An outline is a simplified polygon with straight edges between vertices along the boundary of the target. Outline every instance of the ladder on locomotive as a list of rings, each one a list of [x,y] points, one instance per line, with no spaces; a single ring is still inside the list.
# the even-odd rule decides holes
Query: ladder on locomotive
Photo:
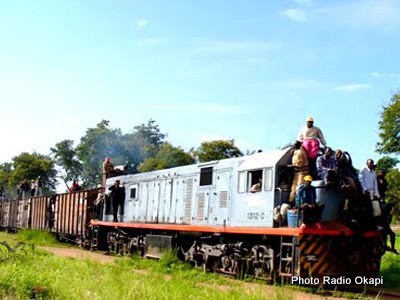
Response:
[[[279,263],[279,276],[284,277],[291,277],[296,275],[297,271],[298,253],[299,249],[298,240],[297,236],[281,236],[280,248]]]

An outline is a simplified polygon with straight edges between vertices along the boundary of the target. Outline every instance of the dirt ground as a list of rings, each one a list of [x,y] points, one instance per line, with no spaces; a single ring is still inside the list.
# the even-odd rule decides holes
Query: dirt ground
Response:
[[[46,247],[39,247],[39,248],[47,251],[54,254],[54,255],[64,257],[70,257],[78,259],[86,260],[87,259],[94,261],[100,262],[100,263],[104,264],[113,262],[116,258],[114,257],[99,253],[76,248],[66,248]]]

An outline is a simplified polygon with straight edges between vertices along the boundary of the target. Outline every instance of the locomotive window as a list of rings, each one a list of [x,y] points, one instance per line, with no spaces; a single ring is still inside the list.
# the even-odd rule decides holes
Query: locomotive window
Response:
[[[212,185],[213,167],[205,167],[207,168],[202,168],[200,171],[200,181],[199,185],[201,186]]]
[[[265,171],[264,190],[268,191],[272,190],[272,169],[266,169]]]
[[[138,186],[136,185],[132,186],[130,188],[130,199],[135,200],[139,199],[138,198]]]
[[[258,191],[261,191],[263,187],[263,179],[262,181],[263,175],[263,170],[256,170],[252,171],[248,171],[247,190],[249,193],[252,188],[252,187],[258,184],[261,184],[260,190]]]
[[[247,192],[246,191],[246,186],[247,188],[246,181],[246,173],[244,172],[240,172],[239,175],[239,184],[238,188],[239,188],[238,192],[241,193]]]

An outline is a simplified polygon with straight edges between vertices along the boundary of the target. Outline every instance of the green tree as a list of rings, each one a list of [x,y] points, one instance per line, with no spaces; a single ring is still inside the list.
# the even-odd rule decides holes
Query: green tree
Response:
[[[109,128],[109,120],[103,120],[97,124],[95,128],[91,128],[87,129],[86,133],[81,139],[79,144],[76,149],[76,154],[82,165],[82,172],[83,188],[90,188],[95,186],[101,182],[101,170],[102,162],[105,157],[111,157],[114,161],[120,158],[123,147],[121,140],[121,133],[120,129],[113,129]]]
[[[64,170],[65,174],[61,176],[65,183],[66,184],[76,178],[80,178],[83,170],[83,167],[80,161],[78,160],[76,151],[73,145],[75,143],[71,140],[64,140],[54,145],[56,146],[50,149],[53,156],[55,160],[56,164]]]
[[[388,106],[384,106],[381,115],[381,119],[379,122],[379,134],[380,140],[377,144],[376,148],[378,153],[400,155],[400,94],[396,93],[391,98]],[[400,172],[396,166],[399,162],[400,159],[387,156],[385,156],[378,161],[378,168],[385,168],[388,172],[386,176],[389,185],[389,189],[386,194],[386,201],[395,205],[395,217],[400,217],[400,206],[399,202],[400,196]]]
[[[0,193],[8,193],[8,195],[11,191],[10,189],[11,185],[9,184],[9,180],[11,176],[13,170],[13,166],[12,163],[4,163],[0,165]]]
[[[381,115],[381,119],[379,122],[379,134],[380,140],[377,144],[377,150],[379,153],[390,154],[400,154],[400,94],[397,93],[393,95],[388,106],[384,107]]]
[[[105,157],[110,157],[114,165],[128,165],[128,173],[138,173],[137,167],[146,159],[155,156],[164,142],[165,134],[161,133],[159,128],[153,119],[146,124],[142,124],[134,127],[132,133],[122,134],[120,129],[110,128],[108,120],[103,120],[94,128],[89,128],[81,139],[79,144],[76,148],[76,154],[82,165],[82,174],[83,186],[86,188],[94,187],[101,182],[101,169],[102,163]]]
[[[394,169],[399,161],[397,158],[389,157],[390,156],[385,156],[381,158],[380,158],[377,163],[377,170],[384,169],[385,169],[388,171]]]
[[[137,144],[141,145],[142,151],[142,157],[145,158],[154,156],[159,151],[161,146],[164,142],[166,134],[161,133],[159,127],[154,120],[150,119],[146,124],[142,124],[139,126],[135,126],[133,135],[134,135]]]
[[[44,193],[51,193],[55,192],[56,185],[57,181],[57,173],[54,162],[50,157],[45,155],[39,154],[35,152],[31,154],[25,152],[17,156],[12,159],[13,163],[13,170],[9,179],[9,183],[8,183],[10,187],[16,187],[20,183],[25,180],[33,181],[40,177],[42,182],[43,188]]]
[[[234,144],[234,140],[216,140],[208,142],[203,142],[200,147],[199,147],[192,153],[197,157],[200,162],[205,162],[214,160],[218,160],[227,158],[238,157],[243,156],[243,154]]]
[[[151,157],[145,160],[137,169],[141,172],[147,172],[155,170],[159,170],[169,168],[191,164],[195,163],[194,159],[191,155],[180,148],[179,147],[175,147],[168,143],[165,143],[160,146],[160,149],[155,156],[156,157]]]

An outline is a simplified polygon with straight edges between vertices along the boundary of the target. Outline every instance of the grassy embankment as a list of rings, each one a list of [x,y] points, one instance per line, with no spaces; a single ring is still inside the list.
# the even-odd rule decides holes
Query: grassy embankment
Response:
[[[145,298],[153,299],[294,299],[298,289],[277,287],[232,280],[218,275],[202,272],[178,261],[171,255],[164,257],[161,261],[145,260],[135,256],[131,259],[116,258],[114,263],[104,264],[89,260],[58,257],[36,248],[34,253],[23,256],[13,256],[0,262],[0,298],[19,299],[39,298],[52,299],[141,299]],[[16,235],[11,235],[0,233],[0,241],[6,241],[13,246],[18,240],[37,245],[52,245],[63,246],[48,234],[40,232],[24,231]],[[385,287],[399,287],[400,257],[388,252],[383,258],[381,272],[384,277]],[[397,236],[397,245],[400,245],[400,238]]]
[[[49,299],[189,299],[293,299],[293,291],[289,289],[275,289],[271,286],[250,284],[245,282],[235,281],[215,274],[205,273],[178,261],[171,255],[166,255],[161,261],[145,260],[135,256],[131,259],[117,258],[113,263],[103,264],[94,261],[60,257],[55,256],[39,249],[39,245],[56,245],[56,241],[44,233],[27,231],[14,235],[0,234],[0,242],[5,240],[13,246],[17,240],[36,244],[35,252],[24,256],[13,256],[0,262],[0,298],[19,299],[40,298]]]

